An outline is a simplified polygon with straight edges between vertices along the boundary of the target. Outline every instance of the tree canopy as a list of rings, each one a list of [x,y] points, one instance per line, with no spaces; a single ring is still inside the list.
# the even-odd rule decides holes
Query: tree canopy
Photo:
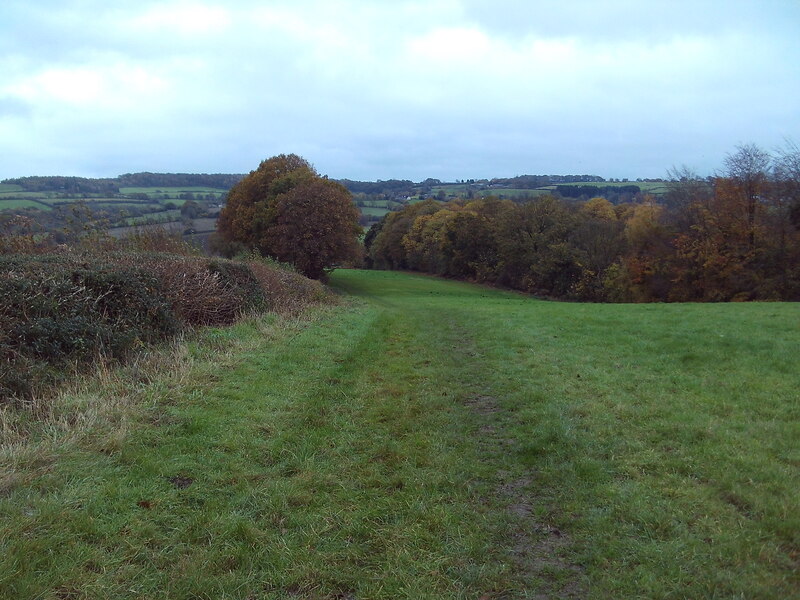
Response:
[[[223,248],[230,254],[241,248],[251,249],[284,262],[289,262],[308,277],[319,278],[329,269],[339,263],[356,258],[359,252],[358,237],[361,231],[358,222],[359,213],[353,202],[351,193],[342,185],[319,175],[305,159],[294,154],[282,154],[261,162],[258,168],[245,177],[231,189],[226,206],[221,211],[217,227]]]
[[[601,197],[578,201],[546,195],[520,202],[488,198],[476,200],[457,199],[443,205],[430,199],[388,214],[365,235],[366,263],[376,268],[411,269],[509,287],[550,297],[594,301],[671,301],[800,300],[800,148],[789,142],[775,157],[753,145],[740,146],[725,159],[726,171],[715,178],[702,179],[686,168],[674,169],[664,203],[647,194],[633,202],[613,203]]]

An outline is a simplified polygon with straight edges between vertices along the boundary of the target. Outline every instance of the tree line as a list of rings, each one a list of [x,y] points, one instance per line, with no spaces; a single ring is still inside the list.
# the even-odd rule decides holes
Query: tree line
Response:
[[[492,178],[489,183],[503,185],[510,188],[521,189],[534,189],[556,184],[583,182],[604,182],[605,178],[595,175],[584,174],[582,175],[524,175],[508,178]]]
[[[661,202],[646,194],[641,202],[613,204],[601,197],[582,201],[546,196],[520,203],[495,198],[454,200],[444,205],[434,201],[423,201],[387,215],[370,229],[365,239],[367,265],[382,269],[408,269],[508,287],[543,296],[570,300],[626,302],[677,301],[800,300],[800,149],[790,142],[786,147],[772,155],[753,145],[741,145],[724,159],[725,170],[713,178],[701,178],[686,168],[672,170],[668,193]]]
[[[91,193],[96,194],[119,194],[121,187],[208,187],[229,190],[245,176],[241,174],[201,174],[179,173],[158,173],[143,172],[123,174],[115,178],[90,178],[66,176],[30,176],[3,180],[1,183],[19,185],[26,192],[57,192],[69,194]]]
[[[627,194],[632,196],[641,193],[641,188],[636,185],[620,185],[614,186],[610,191],[608,186],[603,187],[587,185],[559,185],[557,190],[559,195],[572,198],[589,197],[606,197],[607,192],[612,191],[617,196]]]

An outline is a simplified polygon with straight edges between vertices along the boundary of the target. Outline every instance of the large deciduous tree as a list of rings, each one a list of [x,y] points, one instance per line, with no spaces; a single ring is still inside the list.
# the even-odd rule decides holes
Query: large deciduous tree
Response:
[[[219,215],[218,232],[224,246],[231,250],[240,247],[255,250],[281,261],[292,263],[300,271],[309,277],[320,278],[329,269],[339,263],[356,258],[359,254],[358,237],[360,230],[358,223],[359,214],[350,194],[342,185],[320,176],[306,160],[294,154],[277,156],[264,161],[229,192],[227,204]]]
[[[726,176],[734,182],[739,189],[738,193],[742,196],[746,203],[748,229],[748,240],[751,247],[755,247],[756,239],[756,227],[758,204],[762,196],[766,193],[768,185],[768,173],[772,159],[768,153],[754,144],[746,144],[737,146],[736,152],[727,155],[724,161],[726,168]]]

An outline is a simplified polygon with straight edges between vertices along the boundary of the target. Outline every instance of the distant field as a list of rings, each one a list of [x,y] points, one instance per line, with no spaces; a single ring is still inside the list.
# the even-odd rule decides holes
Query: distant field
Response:
[[[462,195],[466,193],[467,185],[465,184],[452,184],[450,185],[445,185],[435,186],[431,188],[431,194],[435,196],[437,194],[442,190],[447,195]]]
[[[22,199],[3,199],[0,196],[0,211],[5,210],[31,208],[50,211],[51,207],[32,200]]]
[[[219,195],[227,194],[227,190],[217,188],[203,187],[124,187],[120,189],[120,193],[125,195],[134,194],[159,194],[176,195],[185,193],[202,194],[207,194],[211,193]]]
[[[388,208],[389,200],[372,200],[364,202],[364,207],[381,208]]]
[[[155,203],[145,204],[132,202],[128,202],[124,200],[115,200],[104,200],[92,201],[92,204],[98,206],[103,206],[119,208],[136,208],[153,212],[160,211],[163,209],[163,205]],[[174,203],[178,206],[178,201]]]
[[[127,219],[132,225],[125,227],[115,227],[110,229],[109,233],[112,237],[119,238],[138,232],[142,231],[164,229],[168,231],[182,231],[186,228],[180,220],[171,220],[158,223],[146,223],[146,216],[138,219]],[[191,228],[197,233],[186,237],[193,237],[197,235],[215,231],[216,229],[216,218],[200,218],[192,220],[193,225]],[[162,212],[157,214],[167,214]],[[176,211],[167,211],[171,213]],[[153,214],[148,216],[152,218]]]
[[[365,215],[381,217],[390,211],[386,208],[374,207],[360,207],[361,212]]]
[[[4,192],[0,192],[0,200],[4,197],[25,198],[30,198],[41,199],[45,201],[50,201],[57,198],[58,194],[55,192],[38,192],[16,191],[8,191]]]
[[[174,209],[176,210],[170,210],[147,214],[137,217],[131,217],[126,220],[129,226],[134,226],[144,224],[154,221],[161,223],[165,223],[180,220],[180,210]]]
[[[170,232],[182,232],[184,228],[181,222],[177,221],[170,221],[172,222],[152,223],[149,224],[145,223],[123,227],[113,227],[108,230],[108,234],[114,238],[122,238],[137,232],[150,231],[166,230]]]
[[[662,194],[667,192],[669,188],[669,184],[664,182],[640,182],[633,185],[637,185],[644,191],[656,194]]]
[[[213,196],[212,204],[219,201],[228,192],[224,189],[199,186],[175,187],[122,187],[119,195],[112,193],[69,193],[52,191],[36,192],[24,191],[19,185],[0,184],[0,210],[17,210],[35,208],[46,210],[55,207],[67,207],[74,203],[83,202],[97,208],[139,209],[148,213],[142,216],[130,217],[127,221],[129,226],[140,225],[150,220],[167,221],[180,220],[180,213],[177,209],[183,206],[187,200],[182,195],[193,194],[200,201],[207,201],[207,196]],[[172,204],[175,208],[164,212],[166,204]],[[140,195],[136,198],[131,198],[135,194]]]
[[[216,226],[217,218],[198,218],[193,220],[193,229],[197,232],[205,232],[212,231],[216,230]]]
[[[480,192],[481,197],[493,196],[507,198],[515,198],[534,197],[547,194],[550,190],[534,189],[515,189],[511,188],[507,189],[501,188],[495,188],[481,191]]]

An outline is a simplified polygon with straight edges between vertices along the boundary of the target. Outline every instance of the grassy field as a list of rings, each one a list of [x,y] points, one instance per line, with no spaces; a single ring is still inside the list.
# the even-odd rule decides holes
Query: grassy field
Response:
[[[117,199],[92,199],[92,204],[96,206],[124,208],[135,208],[154,212],[163,210],[163,205],[156,203],[152,203],[146,204]],[[182,204],[184,201],[175,201],[176,206]]]
[[[183,188],[173,187],[159,188],[155,187],[121,188],[119,196],[110,196],[106,194],[66,194],[59,192],[31,192],[21,191],[21,187],[5,184],[0,184],[0,210],[8,208],[22,208],[39,206],[46,210],[45,205],[61,205],[78,202],[109,204],[119,206],[143,206],[131,203],[129,196],[133,194],[146,194],[154,204],[150,208],[158,209],[158,203],[170,202],[179,207],[187,201],[179,197],[181,194],[191,193],[205,197],[206,195],[211,194],[219,198],[227,192],[225,190],[203,187],[187,187]]]
[[[33,208],[44,210],[51,210],[50,206],[41,203],[33,200],[21,199],[4,199],[0,196],[0,211],[10,209]]]
[[[382,217],[384,215],[389,212],[389,208],[373,207],[360,207],[359,209],[362,214],[366,215]]]
[[[534,197],[547,194],[550,190],[534,189],[511,189],[495,188],[478,192],[481,197],[493,196],[512,199],[517,198]]]
[[[146,214],[136,217],[129,217],[125,219],[129,226],[133,226],[152,223],[151,222],[176,224],[180,224],[181,212],[177,209],[173,209],[171,210],[164,210],[157,212]]]
[[[336,271],[331,283],[344,293],[342,305],[317,309],[299,320],[270,317],[204,333],[156,364],[175,366],[160,373],[130,368],[131,381],[85,388],[49,404],[42,421],[15,427],[0,419],[0,597],[19,598],[737,598],[788,598],[800,595],[800,409],[796,390],[800,387],[800,308],[797,304],[611,305],[555,303],[455,282],[391,272]]]
[[[391,201],[389,200],[368,200],[363,202],[364,206],[368,207],[387,208]]]
[[[58,200],[58,193],[54,192],[39,192],[17,191],[6,191],[4,192],[0,192],[0,199],[6,197],[33,199],[37,199],[48,202],[54,200]]]
[[[151,195],[157,194],[159,195],[164,194],[168,196],[177,196],[184,193],[203,194],[209,194],[222,195],[228,192],[227,190],[215,188],[194,186],[196,187],[124,187],[120,188],[120,193],[124,195],[137,194],[135,193]]]

